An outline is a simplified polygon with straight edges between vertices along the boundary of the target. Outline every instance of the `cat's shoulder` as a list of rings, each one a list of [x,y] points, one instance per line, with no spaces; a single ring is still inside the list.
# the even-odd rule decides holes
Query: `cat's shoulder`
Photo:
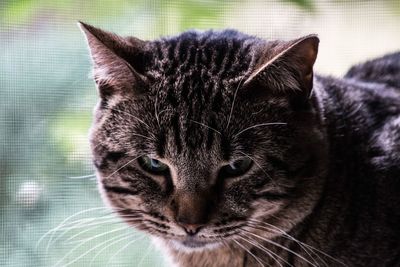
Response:
[[[370,60],[354,66],[350,68],[348,72],[346,73],[345,78],[349,78],[367,82],[380,83],[384,84],[388,86],[398,88],[400,91],[400,51],[374,59]]]

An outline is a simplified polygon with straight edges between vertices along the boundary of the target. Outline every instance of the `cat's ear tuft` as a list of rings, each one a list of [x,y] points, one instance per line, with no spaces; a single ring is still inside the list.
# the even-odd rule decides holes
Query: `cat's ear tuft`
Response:
[[[124,38],[112,33],[100,29],[82,22],[78,22],[78,25],[85,35],[93,63],[93,77],[98,87],[99,93],[102,98],[106,98],[113,95],[127,93],[134,94],[138,94],[144,91],[146,86],[146,78],[137,71],[141,69],[140,62],[140,54],[143,49],[145,42],[135,38]],[[134,66],[134,63],[139,66]]]
[[[253,93],[258,94],[269,94],[295,92],[299,94],[308,96],[313,86],[313,66],[316,60],[318,50],[319,38],[315,35],[310,35],[288,42],[275,42],[269,43],[260,50],[258,63],[257,61],[255,69],[251,74],[248,79],[243,83],[245,87],[259,88]]]

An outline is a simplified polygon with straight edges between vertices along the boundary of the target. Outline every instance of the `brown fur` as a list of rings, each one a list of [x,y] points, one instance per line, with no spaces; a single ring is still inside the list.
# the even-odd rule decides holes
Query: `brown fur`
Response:
[[[319,39],[313,35],[290,41],[267,41],[233,31],[186,32],[178,36],[152,41],[143,41],[130,37],[126,39],[82,23],[82,29],[86,35],[94,63],[94,76],[100,96],[91,133],[92,152],[103,197],[127,223],[150,234],[160,242],[178,266],[400,266],[399,196],[400,188],[400,152],[398,144],[400,139],[400,89],[395,87],[399,79],[397,54],[366,65],[370,69],[375,65],[390,65],[383,74],[387,83],[370,81],[371,76],[361,67],[354,68],[345,80],[314,76],[312,70],[317,54]],[[139,162],[145,155],[169,166],[162,175],[149,172]],[[237,175],[230,176],[222,170],[243,159],[252,160],[249,168]]]

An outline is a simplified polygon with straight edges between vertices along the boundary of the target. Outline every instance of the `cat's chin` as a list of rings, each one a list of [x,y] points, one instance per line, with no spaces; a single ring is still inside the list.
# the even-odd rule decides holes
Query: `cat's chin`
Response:
[[[212,250],[217,248],[222,244],[219,242],[211,242],[201,241],[190,239],[186,239],[188,240],[172,240],[168,242],[175,250],[184,252],[189,253],[194,252],[198,252],[206,250]]]

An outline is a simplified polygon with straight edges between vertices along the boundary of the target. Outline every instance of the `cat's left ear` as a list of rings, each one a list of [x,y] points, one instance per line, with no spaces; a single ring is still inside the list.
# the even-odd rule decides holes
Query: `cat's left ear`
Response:
[[[267,43],[266,47],[262,48],[259,54],[259,59],[253,72],[245,82],[243,83],[244,87],[254,87],[249,91],[254,91],[255,95],[264,94],[287,94],[293,92],[297,94],[308,96],[313,86],[313,66],[317,58],[319,40],[316,35],[310,35],[288,42],[279,42]]]
[[[143,65],[140,61],[140,55],[146,42],[133,37],[125,38],[79,21],[78,25],[86,37],[93,63],[93,77],[97,85],[99,93],[101,98],[105,99],[115,95],[127,94],[132,95],[136,95],[144,91],[146,84],[146,78],[139,72]]]

